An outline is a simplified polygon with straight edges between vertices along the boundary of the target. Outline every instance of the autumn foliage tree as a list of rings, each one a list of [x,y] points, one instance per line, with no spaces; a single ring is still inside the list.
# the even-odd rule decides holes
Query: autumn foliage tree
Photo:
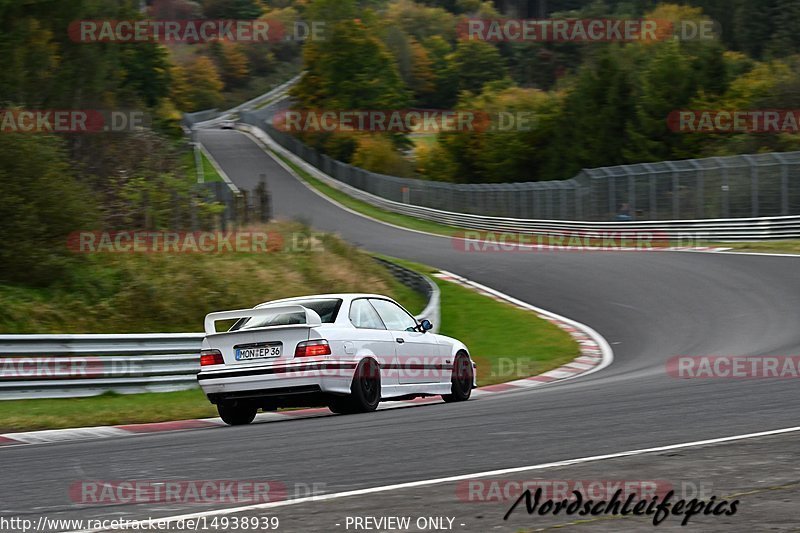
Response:
[[[214,62],[208,57],[202,55],[194,58],[185,66],[175,66],[172,70],[172,99],[180,109],[187,111],[197,111],[216,107],[220,104],[222,97],[221,93],[224,87],[224,83],[221,78]]]

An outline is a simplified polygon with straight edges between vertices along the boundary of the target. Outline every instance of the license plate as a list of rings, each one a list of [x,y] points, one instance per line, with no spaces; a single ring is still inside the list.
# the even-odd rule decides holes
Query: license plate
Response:
[[[235,351],[235,360],[246,360],[268,358],[276,358],[282,355],[282,344],[276,344],[274,345],[267,345],[258,347],[237,349]]]

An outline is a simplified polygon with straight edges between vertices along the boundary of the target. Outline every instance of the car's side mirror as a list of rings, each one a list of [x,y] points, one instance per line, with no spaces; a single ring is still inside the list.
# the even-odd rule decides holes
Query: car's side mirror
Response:
[[[422,333],[426,332],[432,329],[433,327],[432,323],[428,320],[427,319],[423,319],[420,323],[419,328]]]

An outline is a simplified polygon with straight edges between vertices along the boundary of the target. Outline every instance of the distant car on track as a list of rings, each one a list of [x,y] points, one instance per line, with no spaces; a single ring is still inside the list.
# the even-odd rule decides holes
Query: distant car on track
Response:
[[[235,121],[233,120],[225,120],[221,122],[220,127],[222,129],[235,129]]]
[[[419,321],[389,297],[372,294],[326,294],[272,301],[250,309],[212,313],[206,316],[198,381],[209,400],[216,405],[223,421],[231,425],[249,424],[259,410],[274,410],[280,407],[328,406],[335,413],[369,412],[376,409],[381,400],[400,400],[439,395],[447,402],[467,401],[476,385],[474,364],[465,345],[455,339],[430,332],[432,325],[428,320]],[[236,320],[228,331],[216,332],[216,322]]]

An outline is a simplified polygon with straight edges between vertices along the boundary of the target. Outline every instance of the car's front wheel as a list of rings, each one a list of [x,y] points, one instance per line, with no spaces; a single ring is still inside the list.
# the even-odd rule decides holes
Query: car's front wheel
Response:
[[[221,419],[227,424],[233,426],[250,424],[254,419],[257,412],[257,407],[245,405],[235,405],[231,403],[221,403],[216,406]]]
[[[474,373],[472,363],[470,359],[466,354],[460,353],[456,357],[453,367],[453,372],[451,380],[451,394],[442,395],[442,399],[446,402],[455,402],[466,401],[470,398],[474,380]]]
[[[380,402],[381,396],[381,387],[380,370],[378,365],[373,359],[366,359],[361,361],[356,369],[351,386],[351,393],[346,396],[332,398],[329,404],[329,409],[333,412],[339,414],[345,414],[369,412],[376,410]]]

